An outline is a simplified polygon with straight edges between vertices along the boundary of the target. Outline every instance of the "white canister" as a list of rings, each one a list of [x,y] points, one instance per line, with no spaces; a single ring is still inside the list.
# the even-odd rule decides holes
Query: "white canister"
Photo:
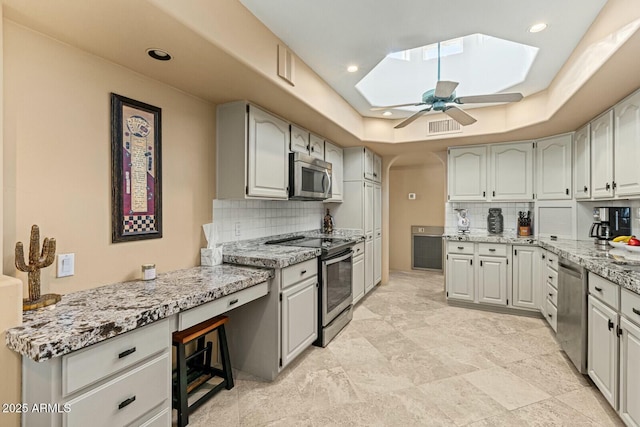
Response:
[[[143,264],[141,267],[141,272],[142,280],[152,280],[156,279],[156,268],[155,264]]]

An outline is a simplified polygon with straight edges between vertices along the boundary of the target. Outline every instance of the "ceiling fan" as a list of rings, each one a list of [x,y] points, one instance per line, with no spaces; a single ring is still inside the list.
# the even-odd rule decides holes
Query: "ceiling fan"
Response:
[[[440,80],[440,44],[438,41],[438,80],[435,89],[431,89],[422,94],[422,102],[395,105],[380,107],[373,107],[370,111],[376,111],[409,106],[420,106],[425,105],[427,107],[415,113],[394,127],[395,129],[403,128],[431,110],[437,111],[441,111],[463,126],[471,125],[477,121],[475,118],[453,104],[491,103],[498,102],[519,102],[524,96],[520,93],[504,93],[470,96],[456,97],[455,90],[459,83],[450,81],[444,81]]]

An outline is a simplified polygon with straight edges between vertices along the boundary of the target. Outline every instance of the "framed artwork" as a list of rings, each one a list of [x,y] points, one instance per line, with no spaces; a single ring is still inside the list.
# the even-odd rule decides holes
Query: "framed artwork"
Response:
[[[141,102],[112,93],[111,98],[111,116],[112,138],[111,149],[112,159],[112,243],[162,237],[161,133],[161,109]]]

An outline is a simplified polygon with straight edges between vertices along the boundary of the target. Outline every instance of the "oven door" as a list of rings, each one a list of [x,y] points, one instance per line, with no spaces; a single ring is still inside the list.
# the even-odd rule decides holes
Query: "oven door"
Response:
[[[294,167],[290,179],[290,189],[291,187],[290,199],[307,200],[323,200],[331,197],[331,170],[332,169],[298,160],[293,163]]]
[[[322,326],[326,326],[346,308],[352,304],[352,260],[353,252],[350,248],[349,250],[332,258],[328,259],[322,261]]]

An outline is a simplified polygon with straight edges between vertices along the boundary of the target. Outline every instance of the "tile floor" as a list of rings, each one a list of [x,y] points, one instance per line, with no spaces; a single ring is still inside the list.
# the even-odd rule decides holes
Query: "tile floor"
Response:
[[[623,424],[589,380],[577,374],[556,343],[544,320],[451,307],[445,303],[442,274],[426,272],[392,272],[389,284],[377,288],[356,307],[353,320],[326,349],[311,347],[270,384],[238,371],[235,389],[221,392],[190,416],[190,426],[538,426],[619,426]]]

